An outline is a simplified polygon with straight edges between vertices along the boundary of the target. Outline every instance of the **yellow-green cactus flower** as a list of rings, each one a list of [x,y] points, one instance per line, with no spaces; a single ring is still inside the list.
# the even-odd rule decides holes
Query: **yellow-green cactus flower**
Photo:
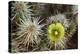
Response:
[[[55,49],[53,50],[60,49],[66,49],[66,45],[67,41],[71,38],[69,37],[73,35],[70,35],[70,31],[68,34],[68,28],[70,28],[70,24],[69,19],[66,18],[66,15],[62,14],[58,14],[54,16],[50,16],[48,20],[47,19],[48,29],[47,27],[48,38],[50,42],[50,49]],[[71,23],[71,25],[72,25],[72,24]]]
[[[65,32],[64,27],[61,23],[53,23],[55,24],[50,24],[48,28],[48,35],[49,37],[51,42],[57,41],[56,42],[61,40],[64,36],[64,32],[65,34],[64,30]]]

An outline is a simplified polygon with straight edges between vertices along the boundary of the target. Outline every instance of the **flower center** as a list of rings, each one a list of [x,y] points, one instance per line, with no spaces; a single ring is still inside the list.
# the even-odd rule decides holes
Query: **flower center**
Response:
[[[58,35],[58,31],[55,31],[54,34],[57,35]]]

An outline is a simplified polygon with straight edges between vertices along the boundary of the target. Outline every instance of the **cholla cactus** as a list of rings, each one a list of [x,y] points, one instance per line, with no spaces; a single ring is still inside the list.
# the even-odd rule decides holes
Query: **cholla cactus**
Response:
[[[18,29],[20,30],[16,32],[15,35],[19,36],[15,38],[14,41],[17,42],[16,45],[18,47],[21,45],[19,44],[23,44],[23,46],[27,47],[27,50],[29,46],[34,44],[39,44],[40,42],[40,36],[41,36],[43,31],[40,29],[45,25],[40,25],[38,24],[42,21],[39,21],[39,18],[27,18],[29,19],[23,18],[25,19],[20,19],[21,23],[20,21],[20,24],[16,24],[20,27]],[[32,47],[33,47],[34,46],[32,46]]]
[[[12,36],[11,35],[12,40],[12,43],[11,43],[13,47],[12,49],[13,53],[15,51],[16,52],[21,50],[25,51],[24,48],[24,47],[28,49],[25,50],[28,51],[29,46],[34,47],[33,45],[35,44],[37,46],[38,45],[40,41],[40,37],[38,36],[41,36],[43,34],[41,28],[45,25],[40,25],[39,23],[43,20],[39,21],[40,20],[40,16],[39,18],[32,17],[33,13],[30,11],[34,11],[29,7],[35,6],[33,5],[37,6],[35,4],[31,5],[33,4],[29,5],[28,3],[30,2],[26,3],[28,2],[17,1],[13,3],[12,2],[12,7],[11,8],[13,17],[11,19],[13,23],[14,24],[18,27],[15,29],[11,29],[13,30],[11,31],[16,30],[14,34],[14,32],[12,32]],[[15,39],[13,38],[12,37],[15,37]],[[17,30],[18,28],[18,32]],[[18,23],[15,23],[16,22]],[[13,25],[12,26],[13,28]]]
[[[11,3],[13,5],[11,6],[11,21],[12,23],[11,23],[11,32],[12,32],[11,37],[12,40],[11,40],[12,42],[11,42],[11,45],[12,45],[12,52],[37,51],[37,50],[41,50],[42,51],[42,50],[56,50],[56,49],[68,49],[66,48],[66,44],[75,32],[76,31],[76,27],[77,25],[76,24],[77,24],[77,20],[75,24],[75,19],[72,19],[71,18],[69,19],[69,18],[66,18],[66,16],[68,17],[67,15],[69,14],[71,14],[70,17],[72,14],[77,14],[77,9],[75,9],[73,8],[73,11],[72,11],[72,7],[69,8],[67,8],[68,6],[66,8],[67,11],[63,10],[65,8],[64,5],[63,6],[61,5],[61,6],[59,5],[59,6],[57,6],[58,7],[60,6],[60,8],[57,8],[55,9],[53,8],[53,6],[56,7],[56,5],[53,5],[53,6],[51,5],[52,7],[50,7],[50,9],[48,8],[46,12],[44,10],[45,10],[46,6],[45,6],[46,4],[41,4],[41,3],[40,4],[34,3],[31,2],[29,3],[29,2],[23,2],[23,1],[15,1],[15,2]],[[48,20],[47,20],[47,23],[46,20],[45,20],[42,22],[43,19],[43,17],[44,19],[47,19],[47,15],[48,15]],[[41,20],[39,16],[41,16]],[[48,11],[48,9],[51,11]],[[71,10],[68,10],[68,9],[71,9]],[[60,11],[62,14],[60,14]],[[52,13],[49,15],[49,13]],[[46,29],[46,26],[47,26],[47,29]],[[53,10],[52,12],[51,10]],[[42,13],[41,11],[43,11]],[[51,15],[53,15],[52,17]],[[46,35],[46,33],[48,34]],[[55,11],[55,10],[57,10]],[[37,17],[39,17],[37,18]],[[50,6],[50,5],[49,5]],[[45,16],[44,15],[45,15]],[[50,17],[49,16],[50,16]],[[42,22],[42,23],[41,22]],[[46,26],[45,25],[46,25]],[[44,26],[45,26],[45,27]],[[49,48],[50,47],[50,48]]]
[[[32,9],[29,8],[33,5],[28,5],[28,3],[27,2],[17,1],[13,3],[12,2],[12,6],[11,9],[12,7],[12,12],[14,12],[15,13],[12,19],[10,20],[13,20],[15,18],[21,18],[28,17],[32,15],[32,11],[31,13]]]
[[[51,43],[50,49],[51,47],[52,49],[52,47],[55,49],[65,49],[66,45],[66,41],[68,40],[68,37],[66,37],[66,32],[69,27],[70,26],[69,21],[64,14],[57,14],[57,15],[49,17],[48,22],[47,20],[48,24],[48,37]],[[53,47],[53,46],[54,46],[55,47]]]

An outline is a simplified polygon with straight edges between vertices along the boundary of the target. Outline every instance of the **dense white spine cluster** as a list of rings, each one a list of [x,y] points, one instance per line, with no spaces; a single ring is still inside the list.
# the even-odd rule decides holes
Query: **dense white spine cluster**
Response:
[[[17,2],[11,4],[14,6],[11,7],[13,12],[15,12],[15,14],[13,18],[10,20],[12,20],[17,17],[15,16],[17,16],[20,14],[23,18],[26,17],[28,18],[29,17],[32,15],[33,15],[31,11],[33,10],[29,8],[32,6],[27,4],[29,3],[25,2],[19,1],[21,2],[17,1],[19,2],[15,1]],[[19,16],[19,17],[20,17],[21,16]]]
[[[48,21],[50,22],[48,23],[52,23],[53,21],[53,23],[58,22],[64,25],[65,29],[67,29],[68,28],[70,24],[69,23],[69,18],[68,20],[64,14],[57,14],[57,15],[49,17]]]
[[[20,27],[19,28],[18,27],[19,31],[17,31],[15,35],[19,36],[18,37],[14,39],[17,40],[17,46],[20,44],[24,44],[25,47],[27,44],[27,48],[28,48],[30,43],[31,44],[33,45],[34,44],[39,44],[41,39],[40,40],[40,36],[43,34],[42,27],[45,25],[40,25],[39,23],[43,20],[39,21],[39,18],[27,18],[29,19],[23,18],[25,19],[20,19],[20,21],[21,21],[19,25],[18,23],[16,24]]]

